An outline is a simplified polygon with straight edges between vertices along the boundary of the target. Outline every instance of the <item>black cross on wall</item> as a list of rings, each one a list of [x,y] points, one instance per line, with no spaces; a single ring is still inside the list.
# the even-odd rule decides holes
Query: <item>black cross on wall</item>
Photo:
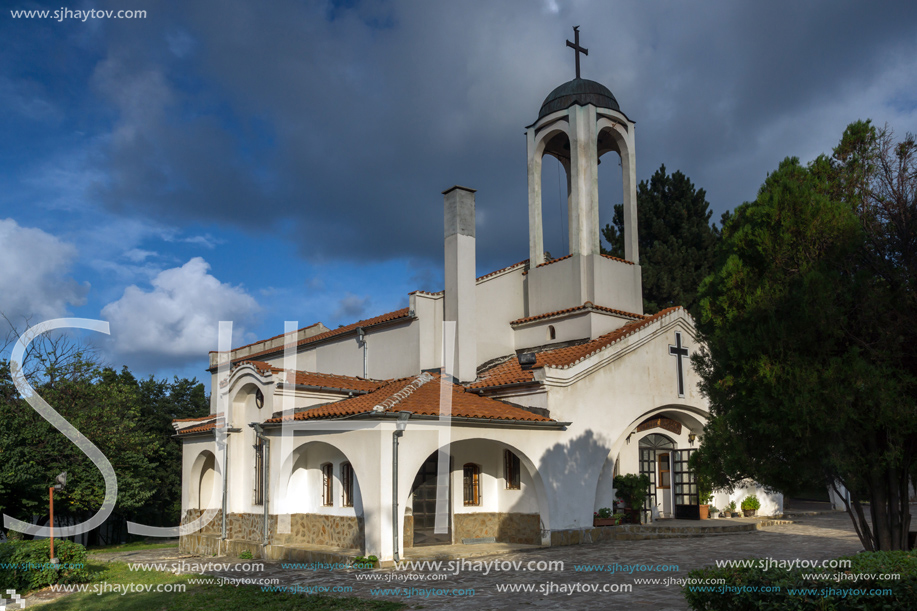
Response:
[[[688,348],[681,345],[681,332],[675,332],[676,342],[675,346],[669,344],[669,354],[676,357],[677,383],[678,397],[685,397],[685,392],[683,358],[688,357],[689,353]]]

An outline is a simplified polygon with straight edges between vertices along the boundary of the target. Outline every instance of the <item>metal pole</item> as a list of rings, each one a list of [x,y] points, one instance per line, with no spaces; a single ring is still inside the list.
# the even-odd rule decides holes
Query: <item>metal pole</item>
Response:
[[[56,560],[54,552],[54,524],[53,501],[53,492],[54,488],[50,486],[49,490],[50,506],[50,562],[54,564]]]
[[[392,478],[393,496],[393,514],[392,518],[393,540],[394,551],[393,552],[393,557],[396,562],[400,560],[399,551],[399,537],[398,526],[399,522],[398,515],[399,511],[398,500],[398,460],[399,438],[404,432],[400,430],[393,431],[393,474]]]

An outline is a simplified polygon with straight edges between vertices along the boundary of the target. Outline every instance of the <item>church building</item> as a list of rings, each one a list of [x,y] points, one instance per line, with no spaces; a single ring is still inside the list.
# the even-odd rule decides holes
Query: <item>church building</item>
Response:
[[[687,311],[677,306],[649,315],[643,312],[637,232],[635,125],[606,86],[579,76],[580,45],[576,36],[577,76],[549,93],[527,131],[529,258],[476,278],[475,190],[457,185],[443,192],[445,290],[409,294],[409,307],[333,329],[318,323],[248,345],[211,353],[212,403],[209,417],[174,422],[183,450],[182,551],[220,555],[250,549],[256,557],[308,559],[311,552],[375,554],[383,563],[397,560],[411,547],[491,541],[554,546],[593,541],[602,535],[593,525],[593,511],[615,504],[613,480],[617,474],[644,473],[652,481],[644,519],[698,518],[698,492],[687,458],[700,443],[709,408],[689,359],[699,348],[694,323]],[[549,259],[544,251],[542,216],[542,160],[546,154],[557,158],[567,173],[569,252]],[[623,186],[625,258],[600,253],[598,161],[609,152],[619,156]],[[762,514],[780,513],[783,498],[758,491]],[[717,494],[719,507],[748,493]]]

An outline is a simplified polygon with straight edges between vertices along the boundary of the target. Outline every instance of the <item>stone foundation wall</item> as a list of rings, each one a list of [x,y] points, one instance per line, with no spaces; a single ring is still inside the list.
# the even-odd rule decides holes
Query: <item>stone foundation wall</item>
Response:
[[[403,533],[402,537],[403,545],[405,549],[413,547],[413,526],[414,524],[412,515],[405,515],[404,518]]]
[[[508,513],[498,513],[483,512],[479,513],[456,513],[453,517],[455,542],[459,543],[464,539],[472,539],[490,537],[494,537],[497,542],[506,543],[529,544],[537,545],[541,544],[541,529],[540,514]]]
[[[271,544],[292,546],[299,545],[317,545],[350,549],[363,550],[365,543],[363,517],[340,516],[317,514],[291,514],[290,519],[291,533],[277,535],[277,515],[270,515],[268,519],[268,538]],[[180,552],[210,555],[219,553],[219,542],[222,529],[222,511],[217,511],[214,519],[197,532],[180,538]],[[227,541],[238,542],[263,543],[264,514],[241,514],[229,513],[227,517]],[[182,524],[186,524],[198,518],[203,512],[195,508],[186,511]],[[224,552],[227,544],[223,542]]]

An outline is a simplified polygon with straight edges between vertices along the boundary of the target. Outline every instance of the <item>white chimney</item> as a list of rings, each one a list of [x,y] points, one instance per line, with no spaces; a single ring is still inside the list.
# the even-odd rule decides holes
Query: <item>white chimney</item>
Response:
[[[476,280],[475,234],[475,190],[457,186],[444,191],[445,243],[445,286],[444,321],[456,321],[456,351],[453,376],[460,382],[470,382],[476,379],[477,358],[476,349],[476,302],[475,298]]]

